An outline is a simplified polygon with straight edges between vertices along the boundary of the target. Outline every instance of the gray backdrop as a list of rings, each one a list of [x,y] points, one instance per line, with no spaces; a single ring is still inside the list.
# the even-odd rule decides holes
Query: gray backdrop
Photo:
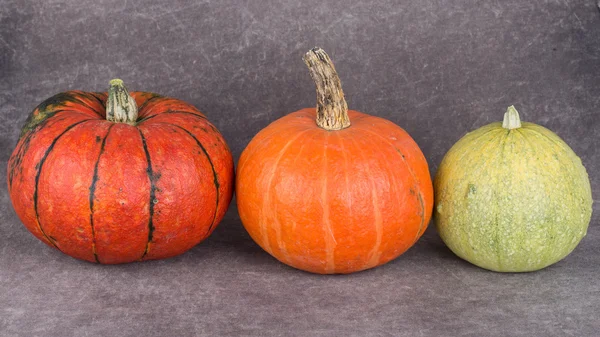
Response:
[[[312,46],[321,46],[331,55],[339,72],[351,108],[389,119],[406,129],[421,146],[433,174],[447,149],[467,131],[500,119],[507,106],[515,103],[524,120],[535,122],[556,131],[582,159],[590,175],[594,196],[600,195],[600,88],[600,13],[593,0],[524,1],[520,0],[468,1],[423,0],[417,1],[291,1],[137,1],[38,1],[0,0],[0,177],[6,176],[6,164],[27,114],[44,98],[69,89],[104,91],[110,78],[121,77],[131,90],[151,91],[185,100],[197,106],[222,131],[236,159],[254,134],[282,115],[315,104],[314,88],[301,57]],[[252,242],[241,225],[234,205],[212,237],[182,256],[168,260],[116,266],[100,266],[74,260],[48,248],[26,231],[11,208],[4,179],[0,179],[0,335],[7,336],[309,336],[596,336],[600,334],[599,205],[596,201],[588,235],[567,259],[542,271],[525,274],[499,274],[481,270],[458,259],[443,245],[432,226],[414,248],[386,266],[348,276],[317,276],[294,270],[277,262]]]

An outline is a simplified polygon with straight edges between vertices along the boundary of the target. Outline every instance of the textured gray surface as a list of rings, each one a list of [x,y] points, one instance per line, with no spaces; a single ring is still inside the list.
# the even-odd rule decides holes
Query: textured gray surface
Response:
[[[590,175],[594,197],[600,195],[600,94],[600,14],[594,1],[439,1],[236,1],[97,1],[93,2],[0,0],[0,178],[6,175],[6,163],[27,114],[39,101],[67,89],[104,90],[110,78],[122,77],[132,90],[152,91],[186,100],[204,111],[225,136],[237,158],[254,133],[281,115],[315,104],[314,89],[300,56],[316,44],[328,51],[337,66],[351,108],[390,119],[408,130],[422,147],[433,174],[444,153],[466,131],[500,119],[507,105],[516,104],[524,120],[539,123],[557,132],[580,155]],[[4,179],[0,179],[0,336],[14,336],[336,336],[600,336],[600,203],[596,202],[588,235],[570,257],[547,269],[529,274],[498,274],[481,270],[452,256],[431,228],[412,250],[385,266],[353,275],[326,277],[299,272],[276,262],[251,241],[241,225],[234,206],[211,238],[182,256],[168,260],[117,266],[99,266],[77,261],[48,248],[28,233],[18,220],[10,204]]]

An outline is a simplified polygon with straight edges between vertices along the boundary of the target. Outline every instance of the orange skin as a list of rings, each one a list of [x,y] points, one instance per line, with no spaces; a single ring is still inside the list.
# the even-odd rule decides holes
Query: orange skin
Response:
[[[354,111],[348,111],[352,126],[338,131],[326,131],[315,124],[316,110],[312,108],[297,111],[274,122],[257,134],[243,152],[239,161],[236,178],[236,196],[240,217],[248,233],[263,249],[283,263],[302,270],[320,274],[349,273],[372,268],[392,260],[410,248],[424,232],[430,220],[433,206],[433,189],[427,163],[417,144],[403,129],[387,120]]]
[[[203,114],[185,102],[144,92],[131,92],[139,108],[139,118],[135,126],[107,121],[105,115],[106,93],[92,93],[72,91],[56,95],[39,105],[30,115],[8,165],[8,186],[14,209],[28,230],[45,243],[75,258],[98,263],[113,264],[172,257],[185,252],[209,236],[223,217],[232,197],[234,176],[232,156],[222,136]]]

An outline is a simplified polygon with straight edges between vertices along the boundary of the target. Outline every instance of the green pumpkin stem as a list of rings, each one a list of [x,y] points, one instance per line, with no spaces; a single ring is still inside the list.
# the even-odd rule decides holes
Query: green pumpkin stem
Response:
[[[518,112],[514,106],[515,105],[513,105],[509,107],[504,115],[504,119],[503,122],[502,127],[510,130],[514,129],[519,128],[521,127],[521,123]]]
[[[118,79],[114,79],[109,82],[108,99],[106,105],[106,119],[113,122],[130,124],[135,126],[138,115],[137,105],[134,98],[128,92],[122,80]]]
[[[304,55],[303,60],[308,67],[312,78],[316,85],[317,99],[317,113],[316,122],[318,126],[328,131],[344,129],[351,125],[348,115],[348,107],[344,97],[339,77],[330,58],[321,48],[315,47]]]

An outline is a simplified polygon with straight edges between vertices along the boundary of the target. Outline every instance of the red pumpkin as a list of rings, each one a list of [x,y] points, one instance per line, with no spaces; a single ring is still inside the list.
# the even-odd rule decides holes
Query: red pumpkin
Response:
[[[304,58],[317,85],[318,107],[300,110],[275,121],[256,135],[243,152],[238,165],[236,183],[236,196],[240,217],[249,234],[263,249],[283,263],[310,272],[327,274],[356,272],[383,264],[399,256],[415,243],[424,232],[430,220],[433,204],[433,190],[427,163],[418,146],[408,133],[390,121],[355,111],[348,111],[339,79],[329,58],[321,49],[313,49]]]
[[[8,163],[8,186],[14,209],[29,231],[45,243],[73,257],[93,262],[112,264],[171,257],[183,253],[210,235],[227,210],[233,191],[233,163],[231,154],[221,134],[196,108],[182,101],[145,92],[128,93],[120,80],[112,80],[109,94],[73,91],[58,94],[41,103],[30,115],[24,126],[18,143]]]

